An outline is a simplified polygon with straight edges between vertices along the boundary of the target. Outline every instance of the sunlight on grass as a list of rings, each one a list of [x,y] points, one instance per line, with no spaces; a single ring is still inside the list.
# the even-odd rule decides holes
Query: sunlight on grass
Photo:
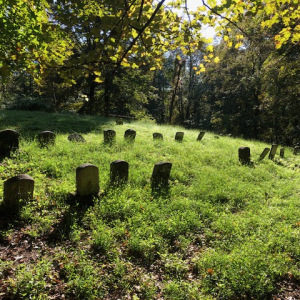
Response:
[[[0,192],[3,196],[3,181],[22,172],[34,177],[35,182],[34,200],[24,204],[19,218],[1,226],[1,241],[8,241],[20,249],[22,239],[27,239],[35,243],[39,242],[39,255],[30,260],[25,258],[14,261],[13,266],[1,263],[2,281],[8,284],[6,294],[10,297],[29,297],[48,296],[56,291],[56,284],[70,298],[75,296],[84,299],[123,297],[130,295],[131,299],[184,299],[245,298],[266,299],[277,291],[277,284],[290,274],[300,280],[300,224],[299,198],[300,194],[300,158],[287,149],[285,158],[275,157],[274,161],[267,159],[259,162],[259,156],[267,144],[222,136],[218,139],[208,132],[200,142],[195,141],[199,131],[170,126],[161,126],[145,122],[131,122],[116,126],[114,120],[96,117],[20,112],[10,112],[2,113],[2,129],[9,128],[18,130],[21,134],[20,150],[0,163],[1,181]],[[69,193],[75,191],[75,169],[83,163],[91,163],[99,168],[100,191],[105,192],[91,207],[70,206],[68,202]],[[168,161],[173,163],[168,193],[160,195],[151,193],[150,180],[154,164],[161,161]],[[118,158],[129,162],[129,183],[120,188],[112,190],[109,185],[109,173],[110,163]],[[53,130],[57,135],[55,146],[40,149],[34,138],[40,130]],[[238,149],[241,145],[251,147],[251,156],[254,166],[242,166],[238,159]],[[115,129],[117,142],[111,147],[103,144],[103,133],[104,129]],[[136,130],[137,134],[134,145],[124,141],[124,131],[129,128]],[[72,143],[67,140],[68,133],[77,132],[84,136],[86,143]],[[183,143],[175,142],[174,137],[177,131],[185,131]],[[161,132],[164,137],[164,141],[153,141],[152,132]],[[29,280],[28,273],[33,271],[33,279]]]

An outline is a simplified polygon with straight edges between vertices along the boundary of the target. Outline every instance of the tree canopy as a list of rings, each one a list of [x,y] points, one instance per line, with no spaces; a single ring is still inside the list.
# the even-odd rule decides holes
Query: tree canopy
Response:
[[[254,1],[228,0],[201,0],[196,11],[189,11],[187,0],[0,0],[0,76],[3,86],[0,96],[7,92],[18,93],[17,99],[28,97],[38,99],[37,92],[46,101],[58,108],[70,104],[82,113],[130,113],[141,116],[147,113],[160,122],[178,123],[189,122],[212,129],[243,134],[256,138],[278,137],[278,123],[285,127],[287,133],[286,142],[293,143],[297,135],[298,101],[297,77],[299,73],[300,8],[297,0],[276,0]],[[216,37],[213,41],[204,37],[202,29],[210,25],[216,30]],[[261,129],[265,126],[273,128],[272,134]],[[279,108],[286,110],[286,116],[281,116]]]
[[[262,20],[260,26],[274,29],[274,45],[277,49],[287,44],[298,45],[300,37],[300,9],[297,0],[286,0],[250,1],[228,0],[219,1],[213,0],[199,2],[199,7],[196,12],[188,12],[186,1],[121,0],[93,0],[89,1],[73,0],[68,1],[62,0],[0,0],[0,23],[1,27],[0,48],[0,71],[1,77],[8,76],[10,71],[22,67],[33,73],[37,73],[42,76],[44,71],[50,67],[66,67],[75,69],[80,65],[83,72],[94,73],[94,80],[99,83],[104,79],[100,76],[102,67],[108,64],[116,68],[120,66],[134,68],[147,64],[154,70],[161,67],[163,54],[179,47],[184,55],[206,46],[206,51],[213,52],[213,47],[202,35],[200,30],[203,25],[208,24],[215,27],[224,40],[231,46],[238,48],[243,44],[245,29],[237,25],[245,16],[258,17]],[[233,24],[239,29],[233,37],[230,33],[229,24]],[[185,18],[178,12],[179,7],[185,11]],[[199,65],[198,69],[204,71],[203,65]],[[214,58],[215,62],[219,62],[219,58]],[[72,84],[72,78],[67,77]],[[86,48],[90,48],[87,53]]]

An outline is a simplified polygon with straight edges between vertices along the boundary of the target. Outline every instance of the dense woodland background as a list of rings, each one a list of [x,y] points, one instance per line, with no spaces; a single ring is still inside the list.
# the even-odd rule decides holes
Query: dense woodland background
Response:
[[[300,128],[300,93],[299,25],[297,19],[297,1],[266,1],[265,7],[257,6],[255,12],[241,5],[257,5],[248,0],[241,4],[236,1],[224,1],[218,6],[214,1],[202,2],[202,6],[209,8],[205,16],[200,10],[192,16],[187,9],[182,21],[162,0],[156,3],[151,1],[94,1],[88,8],[88,3],[75,1],[43,1],[48,4],[47,12],[54,33],[60,28],[60,35],[47,37],[46,20],[39,28],[29,33],[28,46],[24,46],[26,39],[23,35],[19,43],[15,28],[22,19],[15,18],[11,24],[3,23],[11,37],[2,36],[1,45],[8,52],[2,58],[0,77],[2,81],[0,95],[1,107],[32,110],[61,111],[71,111],[84,114],[119,115],[141,118],[152,118],[159,123],[178,124],[193,128],[212,130],[224,134],[290,145],[299,144]],[[241,10],[237,19],[222,18],[223,26],[219,24],[218,35],[214,38],[213,48],[197,35],[202,23],[208,22],[226,12],[231,16],[239,5]],[[261,26],[281,12],[285,16],[268,26]],[[38,20],[39,12],[33,10],[26,23]],[[17,14],[9,4],[4,9],[4,15]],[[274,42],[283,31],[285,41],[275,47]],[[20,16],[26,15],[28,8],[21,4]],[[31,51],[34,56],[30,65],[26,60]],[[268,5],[274,5],[274,12],[268,14]],[[185,1],[177,1],[176,5],[185,8]],[[61,42],[54,45],[53,40],[59,36]],[[42,46],[41,40],[48,42],[48,46]],[[9,43],[15,44],[10,52]],[[36,38],[37,42],[32,42],[32,35]],[[160,40],[164,46],[157,46]],[[101,9],[97,11],[97,4]]]

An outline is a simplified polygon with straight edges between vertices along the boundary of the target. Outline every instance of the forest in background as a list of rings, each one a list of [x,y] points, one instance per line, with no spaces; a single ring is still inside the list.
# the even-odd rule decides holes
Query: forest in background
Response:
[[[163,1],[108,1],[104,0],[82,1],[14,1],[8,0],[1,3],[1,24],[4,30],[0,40],[0,77],[1,81],[0,98],[2,107],[14,109],[57,111],[72,111],[84,114],[119,115],[137,118],[152,118],[159,123],[178,124],[191,128],[201,128],[224,134],[290,145],[299,144],[300,128],[299,42],[300,30],[299,20],[300,14],[297,1],[215,1],[199,2],[198,12],[189,12],[185,1],[173,1],[167,4]],[[213,42],[202,36],[199,29],[208,24],[215,27],[217,34]],[[175,8],[181,8],[181,13],[176,12]]]

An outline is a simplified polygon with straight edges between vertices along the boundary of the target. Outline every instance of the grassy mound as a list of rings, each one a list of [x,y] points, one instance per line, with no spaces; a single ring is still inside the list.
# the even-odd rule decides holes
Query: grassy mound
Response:
[[[222,136],[217,139],[213,133],[206,133],[202,141],[196,142],[198,131],[169,126],[158,126],[152,123],[134,122],[115,125],[115,120],[96,117],[11,111],[2,111],[1,116],[1,129],[16,129],[21,135],[20,150],[0,163],[0,195],[3,196],[3,182],[9,178],[22,173],[30,175],[35,181],[34,199],[24,204],[18,217],[8,218],[2,210],[0,245],[0,294],[2,298],[72,299],[267,299],[278,293],[284,282],[296,284],[300,277],[300,156],[293,156],[291,149],[286,149],[285,158],[265,159],[259,162],[259,155],[267,145],[260,142]],[[93,206],[72,205],[68,204],[68,194],[75,191],[75,169],[83,163],[91,163],[99,168],[100,189],[105,192],[100,199],[95,199]],[[168,160],[172,165],[169,190],[161,194],[152,192],[149,180],[155,163]],[[121,158],[129,163],[129,182],[121,188],[110,188],[109,183],[110,162]],[[34,137],[42,130],[53,130],[57,135],[55,146],[40,148]],[[250,147],[253,166],[241,165],[237,158],[240,145]],[[111,147],[103,144],[103,132],[107,129],[115,129],[117,134],[116,143]],[[129,127],[137,131],[136,141],[133,145],[124,141],[124,133]],[[84,136],[86,143],[70,143],[66,137],[73,132],[78,132]],[[174,142],[176,131],[185,131],[183,143]],[[152,132],[161,132],[164,136],[164,141],[153,141]]]

